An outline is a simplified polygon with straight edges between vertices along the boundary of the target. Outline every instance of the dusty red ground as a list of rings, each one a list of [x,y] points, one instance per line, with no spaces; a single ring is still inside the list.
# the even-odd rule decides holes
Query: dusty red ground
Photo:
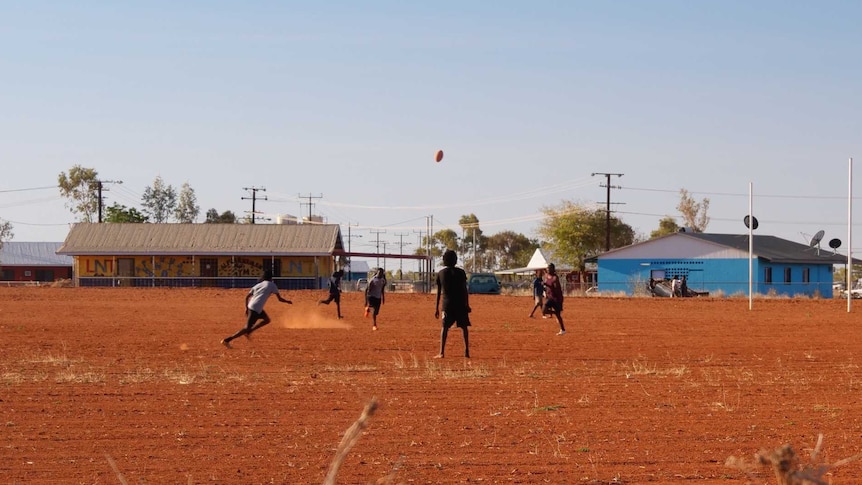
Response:
[[[296,303],[290,307],[271,299],[266,307],[276,322],[228,351],[218,341],[242,326],[244,290],[1,288],[0,301],[0,484],[145,484],[321,484],[343,434],[374,396],[380,407],[339,470],[339,484],[392,483],[776,483],[769,469],[755,466],[748,473],[724,464],[731,455],[751,462],[756,451],[791,444],[801,456],[810,452],[821,432],[824,442],[817,463],[832,463],[862,452],[860,305],[848,314],[845,300],[758,300],[750,312],[747,300],[569,298],[566,303],[567,335],[558,338],[554,321],[525,318],[533,302],[526,296],[474,296],[470,362],[465,361],[460,331],[452,331],[445,360],[431,359],[438,349],[439,329],[432,295],[389,294],[376,333],[362,314],[360,294],[345,294],[345,320],[335,321],[335,307],[315,305],[324,292],[285,292]],[[824,479],[846,484],[862,483],[862,460],[833,469]]]

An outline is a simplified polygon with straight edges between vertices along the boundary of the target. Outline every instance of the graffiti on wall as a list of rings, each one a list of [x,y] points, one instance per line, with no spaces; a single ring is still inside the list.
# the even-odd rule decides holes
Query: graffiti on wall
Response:
[[[135,270],[135,277],[174,277],[195,276],[194,271],[194,263],[191,257],[162,256],[153,258],[143,259],[136,259]]]
[[[113,265],[113,259],[87,259],[83,261],[83,270],[81,271],[82,275],[89,276],[99,276],[112,275],[114,274]]]
[[[190,256],[159,256],[153,257],[116,258],[112,257],[77,257],[81,277],[96,277],[117,275],[117,266],[124,267],[117,263],[122,260],[133,260],[133,277],[156,277],[160,278],[200,276],[200,260]],[[257,277],[263,272],[265,262],[270,262],[269,258],[222,257],[218,259],[218,276]],[[281,277],[315,277],[318,271],[327,276],[330,271],[330,265],[325,257],[318,262],[312,257],[292,258],[276,258],[281,261]]]
[[[219,276],[244,276],[257,277],[261,275],[263,271],[263,266],[261,260],[254,260],[246,258],[231,258],[220,261],[218,271]]]

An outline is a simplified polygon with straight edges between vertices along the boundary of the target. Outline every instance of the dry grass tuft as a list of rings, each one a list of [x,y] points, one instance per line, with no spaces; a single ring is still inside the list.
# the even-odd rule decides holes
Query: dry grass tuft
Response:
[[[826,485],[830,483],[821,479],[828,471],[861,458],[862,454],[858,454],[852,457],[844,459],[832,464],[818,464],[817,459],[822,445],[823,435],[821,434],[814,449],[811,454],[809,463],[802,463],[790,445],[786,444],[774,450],[761,450],[755,456],[755,464],[750,464],[739,458],[731,457],[725,462],[727,466],[747,472],[751,472],[757,465],[771,467],[778,485]]]

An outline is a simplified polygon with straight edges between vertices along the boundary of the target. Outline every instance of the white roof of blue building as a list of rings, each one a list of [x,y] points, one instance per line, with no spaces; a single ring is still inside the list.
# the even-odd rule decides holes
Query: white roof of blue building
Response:
[[[747,258],[749,249],[748,234],[730,234],[686,233],[674,233],[632,245],[612,250],[589,259],[594,261],[600,259],[641,258],[698,259],[719,257],[726,258]],[[846,264],[847,256],[836,253],[831,249],[814,247],[768,235],[753,235],[753,256],[773,263],[796,264]],[[854,264],[861,262],[854,258]]]
[[[56,251],[62,246],[63,242],[20,242],[8,241],[3,243],[0,253],[0,266],[73,266],[73,258],[70,256],[56,254]]]

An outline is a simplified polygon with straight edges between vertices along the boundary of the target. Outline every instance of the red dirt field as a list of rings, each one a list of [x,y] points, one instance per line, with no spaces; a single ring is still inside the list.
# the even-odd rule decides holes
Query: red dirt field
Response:
[[[270,299],[266,307],[274,323],[226,350],[218,341],[243,326],[244,290],[40,288],[0,288],[0,484],[322,484],[342,435],[375,396],[380,405],[339,470],[339,484],[406,483],[570,484],[647,483],[777,483],[770,468],[752,465],[755,452],[789,444],[806,462],[821,433],[824,441],[816,463],[834,463],[862,452],[861,307],[848,314],[845,300],[756,300],[750,312],[747,299],[568,298],[564,312],[569,334],[557,337],[555,321],[526,318],[533,301],[527,296],[472,296],[471,360],[464,359],[461,331],[451,331],[445,360],[431,359],[438,349],[440,323],[434,319],[434,295],[388,294],[376,333],[362,313],[361,294],[344,293],[344,320],[335,320],[335,306],[315,305],[326,291],[283,292],[293,306]],[[822,480],[838,484],[862,483],[862,459],[827,471]],[[725,464],[731,456],[752,464],[747,471]]]

